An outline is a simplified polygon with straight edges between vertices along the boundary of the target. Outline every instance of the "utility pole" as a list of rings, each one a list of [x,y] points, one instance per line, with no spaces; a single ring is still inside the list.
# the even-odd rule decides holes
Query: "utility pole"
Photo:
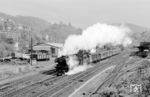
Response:
[[[32,35],[31,37],[31,58],[30,56],[31,64],[32,67],[32,61],[33,53],[32,55],[33,48],[33,44]]]
[[[29,30],[28,28],[29,35],[29,39],[30,39],[29,43],[30,55],[30,64],[32,67],[32,61],[33,57],[32,59],[33,55],[33,44],[32,33],[32,29]]]

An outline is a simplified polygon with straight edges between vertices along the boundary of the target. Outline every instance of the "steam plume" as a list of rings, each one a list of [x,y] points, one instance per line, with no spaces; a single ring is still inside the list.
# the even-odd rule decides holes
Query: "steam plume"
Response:
[[[100,46],[100,47],[108,43],[110,43],[114,45],[121,44],[125,46],[131,43],[132,42],[128,35],[129,35],[130,30],[126,27],[122,26],[115,26],[104,24],[102,24],[98,23],[94,25],[90,27],[89,27],[85,30],[83,31],[81,35],[71,35],[66,39],[62,54],[64,55],[68,54],[72,54],[77,53],[80,49],[89,50],[96,47],[96,46]]]
[[[129,37],[130,30],[126,27],[122,26],[116,26],[104,24],[98,23],[94,25],[90,27],[89,27],[85,30],[83,31],[81,35],[71,35],[66,39],[65,44],[63,50],[61,54],[64,55],[68,55],[77,53],[80,50],[91,50],[97,46],[101,47],[108,43],[114,45],[118,45],[122,44],[124,46],[128,46],[126,45],[131,44],[132,40]],[[74,62],[68,63],[69,65],[72,64],[71,67],[72,66],[77,67],[77,64],[73,64]]]

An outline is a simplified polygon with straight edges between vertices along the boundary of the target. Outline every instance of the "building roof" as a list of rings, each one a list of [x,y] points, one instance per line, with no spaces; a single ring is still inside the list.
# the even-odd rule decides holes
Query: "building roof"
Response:
[[[51,49],[51,47],[57,48],[61,48],[59,49],[63,48],[63,44],[59,43],[44,43],[37,45],[33,46],[33,50],[46,50],[46,51]]]
[[[45,44],[59,48],[63,48],[63,44],[61,43],[51,43],[47,42],[49,43],[43,43]]]

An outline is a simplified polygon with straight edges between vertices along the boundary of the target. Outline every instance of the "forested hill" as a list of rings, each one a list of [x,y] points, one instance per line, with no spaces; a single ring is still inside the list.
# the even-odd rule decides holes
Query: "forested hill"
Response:
[[[15,44],[18,43],[18,47],[19,51],[23,52],[29,49],[30,45],[31,35],[33,40],[33,45],[38,44],[36,43],[51,42],[59,42],[64,43],[66,38],[71,34],[80,34],[82,30],[79,28],[74,27],[71,23],[64,23],[62,22],[53,24],[42,19],[36,17],[24,16],[12,16],[4,13],[0,13],[0,57],[10,56],[8,55],[12,54],[10,53],[16,50]]]
[[[55,23],[53,24],[47,21],[36,17],[26,16],[12,16],[4,13],[0,13],[0,18],[9,19],[10,19],[16,23],[14,24],[20,24],[25,25],[29,27],[31,27],[35,30],[33,32],[39,37],[42,39],[47,35],[49,35],[50,41],[63,42],[64,42],[64,41],[68,35],[73,34],[77,34],[81,33],[81,29],[79,28],[77,28],[71,25],[73,24],[69,23],[65,23],[61,22],[59,23]]]

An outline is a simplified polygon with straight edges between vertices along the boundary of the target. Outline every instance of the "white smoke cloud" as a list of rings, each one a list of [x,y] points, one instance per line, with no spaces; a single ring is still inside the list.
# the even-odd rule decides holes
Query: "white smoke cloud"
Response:
[[[78,62],[77,56],[73,55],[71,57],[70,55],[67,63],[68,65],[69,63],[69,71],[65,74],[69,75],[76,74],[76,73],[84,71],[89,68],[93,66],[87,65],[88,64],[79,65],[79,60]]]
[[[87,69],[92,67],[92,66],[85,64],[77,66],[76,67],[70,70],[68,70],[70,71],[65,74],[70,75],[78,73],[86,70]]]
[[[68,57],[70,58],[68,59],[67,64],[69,64],[69,70],[71,70],[75,67],[78,66],[79,62],[76,56],[74,55]]]
[[[131,32],[127,27],[123,26],[116,26],[104,24],[98,23],[94,25],[87,28],[87,29],[83,31],[81,35],[71,35],[66,39],[64,47],[62,53],[61,51],[61,55],[68,55],[75,54],[80,50],[91,50],[91,52],[95,52],[94,50],[96,46],[102,47],[103,46],[106,44],[118,45],[122,44],[123,46],[127,46],[127,45],[132,43],[132,41],[129,36],[130,32]],[[68,75],[83,71],[87,69],[89,67],[86,65],[77,65],[79,64],[78,60],[77,60],[72,57],[70,57],[68,63],[68,64],[70,68],[69,72],[67,73]]]
[[[64,55],[77,53],[80,49],[89,50],[90,50],[96,47],[96,46],[100,46],[100,47],[108,43],[110,43],[114,45],[122,44],[122,45],[126,46],[132,42],[128,35],[129,35],[130,31],[127,27],[123,26],[116,26],[104,24],[96,23],[98,24],[96,24],[92,26],[87,28],[87,29],[83,31],[81,35],[71,35],[66,39],[64,47],[62,53]]]

